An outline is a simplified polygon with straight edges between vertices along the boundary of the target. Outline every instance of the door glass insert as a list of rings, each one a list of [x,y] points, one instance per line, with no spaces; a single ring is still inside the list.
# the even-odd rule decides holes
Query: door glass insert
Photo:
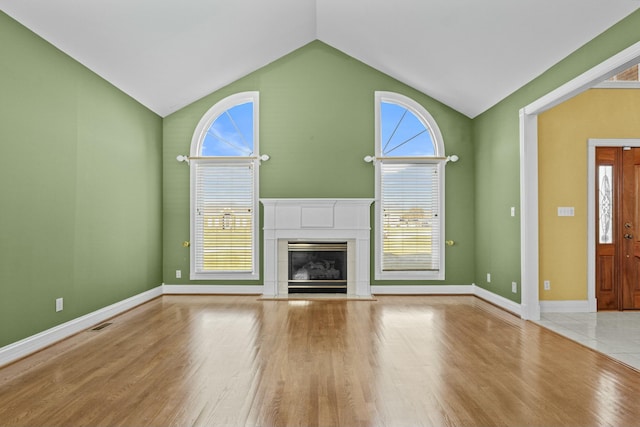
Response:
[[[608,244],[613,243],[612,227],[613,205],[613,183],[612,179],[613,165],[599,165],[598,170],[599,198],[598,204],[599,208],[599,244]]]

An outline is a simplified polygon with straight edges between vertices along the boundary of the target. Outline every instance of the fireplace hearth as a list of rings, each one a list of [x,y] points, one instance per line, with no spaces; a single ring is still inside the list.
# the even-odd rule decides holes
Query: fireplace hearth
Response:
[[[289,267],[288,280],[288,293],[347,293],[347,242],[288,242],[288,263]]]

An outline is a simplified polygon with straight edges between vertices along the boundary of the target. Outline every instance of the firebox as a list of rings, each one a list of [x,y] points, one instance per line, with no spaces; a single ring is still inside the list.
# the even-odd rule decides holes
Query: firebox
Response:
[[[288,293],[347,293],[347,242],[288,242],[288,263],[289,267],[288,280]]]

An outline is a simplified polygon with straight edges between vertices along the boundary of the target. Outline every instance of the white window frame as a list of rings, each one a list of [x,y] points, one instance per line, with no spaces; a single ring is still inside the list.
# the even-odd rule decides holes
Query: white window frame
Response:
[[[444,141],[436,121],[424,107],[412,99],[398,93],[381,91],[375,91],[375,98],[375,190],[376,194],[375,213],[375,280],[445,280],[445,239],[444,235],[445,227],[445,169],[446,159],[444,155]],[[435,246],[439,253],[439,263],[437,271],[382,271],[383,217],[381,199],[381,164],[386,161],[398,163],[399,159],[391,157],[385,158],[381,150],[381,106],[382,102],[398,104],[406,108],[422,121],[430,132],[433,140],[435,153],[433,157],[403,157],[402,161],[408,163],[433,163],[437,165],[439,180],[439,220],[438,240]]]
[[[190,280],[259,280],[259,234],[258,230],[259,212],[259,167],[260,163],[259,146],[259,92],[255,91],[234,94],[223,99],[211,107],[204,115],[197,125],[192,138],[190,152]],[[198,271],[196,263],[196,214],[196,173],[197,165],[204,162],[227,164],[231,162],[252,164],[254,172],[253,189],[252,248],[252,272],[216,271]],[[253,155],[249,157],[201,157],[202,146],[207,132],[214,121],[231,107],[253,101]]]

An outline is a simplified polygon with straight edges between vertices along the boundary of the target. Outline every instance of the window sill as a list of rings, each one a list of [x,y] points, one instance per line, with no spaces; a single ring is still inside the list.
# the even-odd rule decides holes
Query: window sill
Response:
[[[195,272],[190,274],[190,280],[259,280],[259,273],[248,273],[240,272],[236,273],[232,272]]]
[[[445,279],[443,270],[439,271],[396,271],[392,272],[384,271],[375,271],[375,280],[381,280],[379,281],[390,280],[443,280]]]

